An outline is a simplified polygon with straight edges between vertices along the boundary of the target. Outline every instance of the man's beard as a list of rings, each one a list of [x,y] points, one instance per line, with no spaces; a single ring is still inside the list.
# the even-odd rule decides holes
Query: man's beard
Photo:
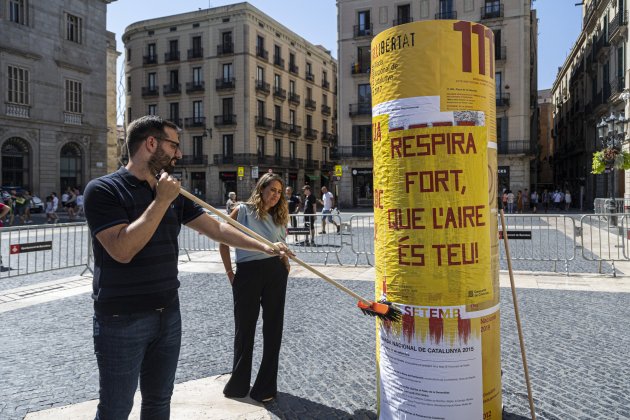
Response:
[[[162,172],[162,170],[170,174],[172,174],[174,170],[174,166],[172,163],[175,158],[167,155],[162,149],[158,147],[155,153],[151,157],[148,162],[148,166],[153,173],[158,174]]]

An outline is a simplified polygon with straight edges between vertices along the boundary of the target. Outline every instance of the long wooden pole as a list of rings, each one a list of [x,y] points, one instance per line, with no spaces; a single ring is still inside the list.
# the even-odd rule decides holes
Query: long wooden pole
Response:
[[[277,248],[273,243],[259,234],[243,225],[230,217],[223,212],[218,210],[209,204],[195,196],[188,191],[180,187],[180,194],[201,206],[221,218],[234,227],[258,240],[259,241],[275,249]],[[362,297],[354,292],[303,261],[296,256],[288,254],[291,259],[300,265],[326,281],[356,299],[367,305],[372,305],[373,302]]]
[[[500,210],[500,217],[502,229],[502,233],[506,255],[512,295],[514,309],[519,339],[524,372],[527,388],[531,417],[532,420],[536,420],[532,391],[530,382],[527,362],[524,341],[521,324],[514,279],[510,253],[509,249],[508,234],[506,227],[503,207]]]

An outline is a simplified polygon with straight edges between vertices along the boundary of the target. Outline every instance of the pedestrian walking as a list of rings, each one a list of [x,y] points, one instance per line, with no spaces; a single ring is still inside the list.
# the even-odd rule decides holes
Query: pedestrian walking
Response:
[[[533,190],[531,194],[530,201],[531,209],[533,213],[537,213],[539,197],[537,191],[535,190]]]
[[[551,196],[550,192],[546,189],[543,190],[542,197],[543,207],[546,214],[548,211],[549,205],[551,197]]]
[[[559,190],[557,190],[554,192],[553,199],[554,205],[557,210],[561,210],[561,204],[563,199],[562,194]]]
[[[511,190],[508,190],[507,198],[508,212],[508,213],[513,214],[514,212],[514,207],[515,197]]]
[[[51,195],[52,205],[50,215],[50,223],[55,223],[59,222],[59,218],[57,214],[57,212],[59,204],[59,198],[57,197],[56,192],[52,192]]]
[[[325,225],[326,226],[326,220],[336,226],[336,232],[340,233],[341,225],[334,221],[332,214],[332,210],[334,206],[334,197],[332,193],[328,191],[327,186],[322,186],[321,190],[322,194],[321,199],[317,200],[322,206],[322,228],[321,235],[326,233]]]
[[[25,201],[24,218],[24,223],[29,224],[33,222],[31,216],[30,209],[32,202],[32,195],[30,191],[26,190],[23,192],[23,196],[26,202]]]
[[[564,196],[565,206],[565,210],[567,211],[570,209],[572,201],[572,197],[570,191],[568,190],[567,189]]]
[[[522,213],[523,209],[523,195],[521,190],[520,189],[517,193],[516,201],[517,209],[517,213]]]
[[[233,369],[229,380],[222,391],[227,398],[243,398],[249,393],[252,399],[265,403],[272,401],[277,396],[277,380],[283,324],[287,280],[290,267],[287,257],[280,259],[258,251],[236,250],[236,272],[233,271],[229,247],[222,243],[220,247],[220,254],[233,291],[235,328]],[[286,226],[289,218],[287,202],[284,195],[282,178],[278,174],[266,173],[259,180],[250,198],[235,209],[230,217],[272,242],[281,242],[286,240]],[[263,313],[263,351],[261,364],[255,381],[250,392],[250,385],[256,326],[261,306]]]
[[[310,242],[309,237],[308,233],[305,241],[305,245],[314,245],[315,229],[315,219],[317,200],[313,194],[310,185],[305,185],[303,188],[304,197],[303,202],[304,211],[303,209],[304,217],[304,227],[308,229],[310,233]]]
[[[291,227],[297,227],[297,216],[292,216],[299,213],[300,208],[301,204],[301,200],[298,195],[294,194],[292,186],[287,186],[285,190],[285,198],[287,201]]]
[[[77,188],[76,190],[75,188],[76,200],[76,213],[77,217],[83,217],[84,215],[84,197],[82,192]]]
[[[94,349],[99,371],[99,401],[95,419],[127,419],[133,405],[133,398],[140,378],[142,401],[140,417],[144,419],[168,419],[181,340],[181,319],[178,292],[178,235],[183,224],[221,243],[271,255],[283,255],[287,245],[280,242],[273,248],[258,242],[227,224],[219,222],[208,215],[196,204],[180,195],[180,182],[171,176],[177,161],[182,158],[177,125],[151,114],[130,122],[127,132],[128,164],[115,172],[90,181],[85,190],[84,204],[87,223],[93,239],[94,265],[93,294],[94,305],[93,332]]]
[[[234,192],[229,192],[228,195],[228,199],[226,202],[226,210],[227,214],[231,214],[237,204],[236,197],[236,193]]]

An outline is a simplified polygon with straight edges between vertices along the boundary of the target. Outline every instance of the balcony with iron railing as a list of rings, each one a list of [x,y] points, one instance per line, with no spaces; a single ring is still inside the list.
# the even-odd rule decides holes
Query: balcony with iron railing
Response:
[[[373,24],[369,23],[370,24],[358,25],[354,25],[353,28],[353,37],[355,38],[366,37],[371,37],[374,35],[373,30]]]
[[[198,81],[194,82],[187,82],[186,85],[186,92],[189,93],[197,92],[201,92],[205,91],[205,82],[203,81]]]
[[[305,169],[319,169],[320,165],[320,162],[317,160],[308,159],[304,160]]]
[[[372,158],[372,149],[371,144],[360,145],[346,146],[339,146],[335,148],[331,149],[330,153],[333,160],[337,160],[345,158]]]
[[[175,84],[167,84],[163,85],[163,94],[166,96],[176,95],[181,94],[181,85],[182,84],[179,83]]]
[[[289,72],[290,72],[297,75],[299,71],[299,67],[293,63],[289,63]]]
[[[330,116],[331,114],[331,107],[328,105],[323,104],[321,107],[321,111],[323,115]]]
[[[186,118],[184,119],[185,127],[188,128],[201,128],[205,129],[206,127],[206,119],[207,118],[198,116],[196,117]]]
[[[521,154],[529,155],[534,154],[536,149],[534,145],[528,140],[507,140],[500,139],[498,143],[498,154],[508,155]]]
[[[308,98],[306,98],[305,101],[305,108],[309,110],[315,111],[316,109],[316,101],[312,99]]]
[[[618,11],[614,18],[609,22],[609,38],[611,43],[615,43],[621,36],[625,32],[624,29],[628,30],[627,29],[628,19],[628,13],[628,10]]]
[[[273,122],[271,118],[268,118],[260,116],[255,116],[255,127],[261,129],[265,130],[269,130],[273,127]]]
[[[305,76],[306,81],[313,83],[314,83],[314,74],[310,73],[306,73]]]
[[[203,48],[195,48],[191,49],[188,49],[187,54],[188,60],[195,60],[202,59],[203,57]]]
[[[496,95],[496,107],[506,107],[510,106],[510,95],[509,93],[505,93],[497,92]]]
[[[435,14],[435,18],[436,20],[449,19],[457,19],[457,12],[455,11],[443,11],[445,12],[440,12]]]
[[[208,155],[183,155],[182,158],[177,161],[177,166],[200,165],[208,165]]]
[[[336,140],[336,135],[332,133],[326,132],[322,132],[321,135],[321,139],[323,143],[328,143],[333,144]]]
[[[595,50],[595,54],[598,59],[605,56],[607,53],[609,49],[610,45],[608,37],[608,33],[604,31],[602,31],[598,37],[596,41]]]
[[[302,127],[298,125],[294,124],[289,124],[289,136],[293,137],[297,137],[301,136],[302,132]]]
[[[368,74],[370,70],[370,63],[368,62],[353,62],[351,66],[351,71],[352,75],[355,75]]]
[[[267,95],[270,93],[270,84],[261,80],[256,80],[255,83],[255,91],[263,93]]]
[[[370,115],[371,117],[372,111],[371,102],[362,102],[354,104],[349,104],[349,116],[351,117],[365,115]]]
[[[236,115],[234,114],[221,114],[223,115],[218,115],[214,116],[214,123],[216,127],[219,127],[232,126],[236,125]]]
[[[393,20],[393,26],[396,26],[404,24],[413,22],[413,17],[407,16],[405,17],[400,17],[396,19]]]
[[[273,64],[278,67],[282,69],[284,69],[285,64],[285,60],[279,56],[274,55],[274,57]]]
[[[180,60],[180,52],[178,51],[169,51],[164,54],[165,60],[165,62],[169,62],[178,61]]]
[[[609,101],[614,102],[619,99],[620,95],[625,89],[625,77],[620,74],[617,78],[613,79],[610,83],[610,94],[608,98]]]
[[[322,80],[322,88],[328,90],[330,89],[330,82],[327,80]]]
[[[266,61],[268,61],[268,51],[263,48],[264,47],[258,46],[256,48],[256,56]]]
[[[159,96],[159,90],[158,86],[149,86],[147,87],[142,87],[141,96],[144,97],[142,98]]]
[[[583,28],[585,29],[588,24],[589,24],[591,17],[593,17],[595,11],[598,5],[600,0],[592,0],[586,7],[583,20]]]
[[[218,91],[234,89],[235,87],[235,78],[219,78],[217,79],[216,80],[216,90]]]
[[[274,98],[284,101],[286,98],[286,90],[277,86],[276,85],[273,89],[273,94]]]
[[[481,7],[481,18],[482,20],[502,18],[504,15],[504,5],[496,3],[488,3]]]
[[[288,132],[289,130],[289,124],[280,120],[274,120],[273,127],[273,132],[283,134]]]
[[[157,55],[145,55],[147,56],[143,56],[143,65],[154,65],[158,63],[158,60]]]
[[[290,92],[289,91],[288,100],[291,104],[298,105],[300,104],[300,95]]]
[[[225,42],[226,43],[218,44],[217,47],[217,55],[219,56],[233,54],[234,52],[234,44]]]
[[[255,166],[262,163],[274,164],[284,168],[304,168],[304,159],[299,159],[279,156],[263,155],[255,153],[240,153],[236,154],[232,153],[227,155],[221,154],[217,154],[213,155],[213,162],[215,165],[224,164],[231,164],[249,166]]]
[[[308,126],[305,131],[305,136],[304,134],[305,139],[312,140],[316,140],[318,136],[318,131],[312,128],[308,128]]]

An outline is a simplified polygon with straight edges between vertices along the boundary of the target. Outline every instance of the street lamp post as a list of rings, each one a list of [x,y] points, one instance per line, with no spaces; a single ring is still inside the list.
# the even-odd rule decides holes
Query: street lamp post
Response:
[[[603,147],[604,159],[606,163],[606,172],[610,172],[611,176],[611,186],[610,197],[605,203],[606,210],[611,214],[610,221],[611,225],[617,225],[616,215],[617,211],[615,192],[615,167],[618,166],[617,159],[624,159],[621,150],[626,133],[626,125],[628,121],[622,112],[617,117],[613,112],[606,119],[602,118],[601,122],[597,125],[598,137]]]

